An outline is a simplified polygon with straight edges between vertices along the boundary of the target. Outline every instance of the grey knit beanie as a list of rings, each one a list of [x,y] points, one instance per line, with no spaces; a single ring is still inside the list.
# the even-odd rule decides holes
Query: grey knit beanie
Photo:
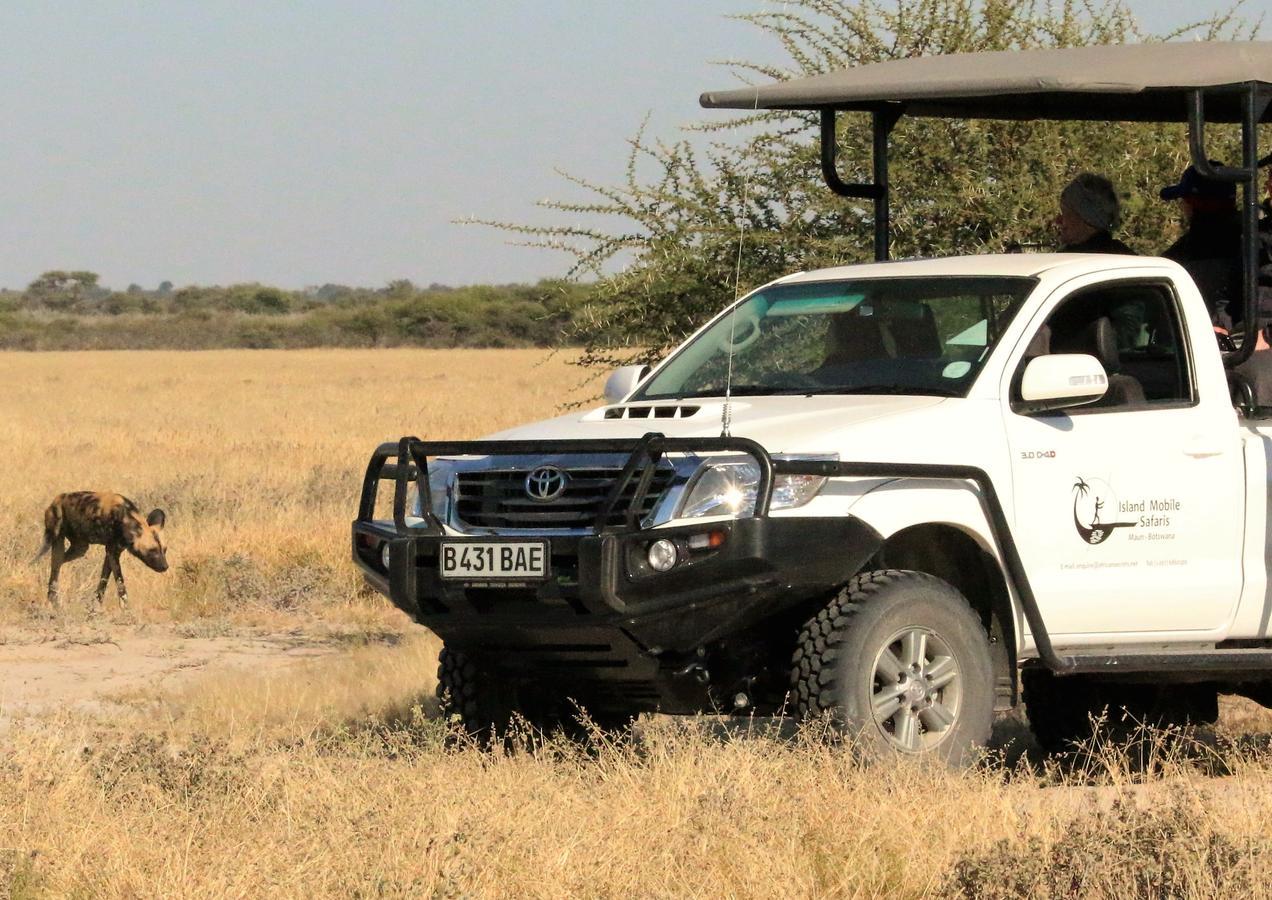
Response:
[[[1100,231],[1110,232],[1120,224],[1120,203],[1111,181],[1103,176],[1091,173],[1082,173],[1075,178],[1065,187],[1060,196],[1061,204],[1067,207],[1088,225]]]

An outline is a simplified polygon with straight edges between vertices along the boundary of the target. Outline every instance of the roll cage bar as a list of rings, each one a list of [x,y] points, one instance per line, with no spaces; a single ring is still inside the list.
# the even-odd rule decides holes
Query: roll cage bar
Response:
[[[1225,366],[1231,368],[1247,360],[1255,347],[1257,335],[1258,228],[1259,201],[1258,174],[1260,158],[1257,128],[1272,99],[1272,94],[1265,85],[1253,82],[1224,88],[1197,89],[1187,92],[1188,145],[1192,165],[1205,177],[1236,184],[1241,187],[1240,208],[1242,223],[1242,282],[1243,338],[1240,348],[1223,354]],[[837,169],[837,108],[820,109],[821,168],[825,184],[840,197],[873,201],[874,259],[885,262],[890,257],[890,189],[888,177],[888,145],[891,132],[905,113],[906,103],[887,103],[871,112],[873,139],[873,183],[846,183]],[[1219,92],[1236,95],[1241,107],[1242,161],[1240,166],[1212,166],[1206,148],[1206,96]]]
[[[873,203],[874,259],[888,260],[891,237],[888,138],[904,115],[973,119],[1015,119],[1110,121],[1173,121],[1187,123],[1190,161],[1201,175],[1241,186],[1240,211],[1243,228],[1243,338],[1240,349],[1223,353],[1228,368],[1245,361],[1255,347],[1258,263],[1259,154],[1258,125],[1266,118],[1272,98],[1272,42],[1170,42],[1147,45],[1128,45],[988,52],[891,60],[774,84],[703,94],[700,102],[708,108],[806,110],[820,113],[820,162],[825,183],[836,195]],[[843,111],[870,112],[872,134],[872,183],[848,183],[838,171],[837,115]],[[1242,154],[1240,166],[1211,166],[1206,148],[1207,101],[1216,113],[1211,120],[1241,124]]]

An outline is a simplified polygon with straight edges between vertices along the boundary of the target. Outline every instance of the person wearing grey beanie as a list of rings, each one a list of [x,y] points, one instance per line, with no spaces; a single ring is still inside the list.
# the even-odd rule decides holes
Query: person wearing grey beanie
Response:
[[[1061,252],[1086,253],[1108,253],[1134,255],[1134,251],[1124,243],[1112,236],[1112,232],[1120,223],[1120,203],[1112,183],[1108,178],[1092,173],[1082,173],[1073,179],[1060,194],[1060,211],[1055,221],[1059,234]]]
[[[1134,251],[1124,243],[1112,236],[1112,230],[1120,225],[1120,203],[1112,182],[1106,177],[1092,173],[1082,173],[1073,179],[1060,194],[1060,212],[1055,221],[1060,239],[1060,253],[1094,253],[1136,255]],[[1116,333],[1119,350],[1140,348],[1147,340],[1147,312],[1142,300],[1128,299],[1109,308],[1107,313]]]

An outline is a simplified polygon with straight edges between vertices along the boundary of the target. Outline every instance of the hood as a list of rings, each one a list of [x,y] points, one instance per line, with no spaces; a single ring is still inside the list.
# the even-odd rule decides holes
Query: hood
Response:
[[[950,402],[946,398],[925,396],[787,395],[737,398],[731,402],[731,435],[757,441],[772,453],[827,452],[837,450],[841,430],[880,420],[906,416]],[[529,440],[638,438],[649,432],[658,432],[670,437],[717,437],[721,435],[724,403],[719,397],[690,400],[624,403],[524,425],[488,436],[492,440]]]

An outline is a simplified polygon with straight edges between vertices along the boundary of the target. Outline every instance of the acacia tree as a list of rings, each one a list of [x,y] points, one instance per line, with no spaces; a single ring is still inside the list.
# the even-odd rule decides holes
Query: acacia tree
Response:
[[[703,151],[689,138],[665,143],[640,132],[631,140],[625,180],[612,186],[565,176],[592,195],[586,202],[544,201],[541,205],[562,213],[587,216],[600,225],[540,227],[490,223],[520,233],[528,243],[573,254],[572,277],[596,278],[592,301],[578,315],[575,338],[587,346],[586,365],[610,365],[656,359],[739,293],[787,272],[870,259],[872,244],[871,208],[834,195],[821,184],[817,116],[806,112],[762,112],[723,120],[718,117],[690,129],[711,138]],[[1157,199],[1158,188],[1176,179],[1186,160],[1182,125],[969,121],[903,118],[892,135],[891,161],[893,252],[898,257],[998,251],[1014,245],[1052,247],[1058,192],[1081,170],[1109,175],[1123,196],[1125,240],[1142,252],[1161,251],[1174,227],[1172,209]],[[781,10],[737,16],[774,37],[790,61],[783,67],[734,61],[725,64],[747,84],[789,79],[885,60],[925,55],[1164,40],[1198,28],[1208,37],[1237,37],[1253,31],[1233,16],[1237,6],[1168,35],[1143,34],[1122,0],[1061,0],[790,0]],[[871,136],[866,114],[841,115],[840,166],[848,180],[870,180]]]
[[[97,273],[82,270],[74,271],[53,270],[45,272],[27,286],[26,295],[30,305],[57,311],[64,312],[81,307],[88,298],[99,291],[98,283],[99,277]]]

